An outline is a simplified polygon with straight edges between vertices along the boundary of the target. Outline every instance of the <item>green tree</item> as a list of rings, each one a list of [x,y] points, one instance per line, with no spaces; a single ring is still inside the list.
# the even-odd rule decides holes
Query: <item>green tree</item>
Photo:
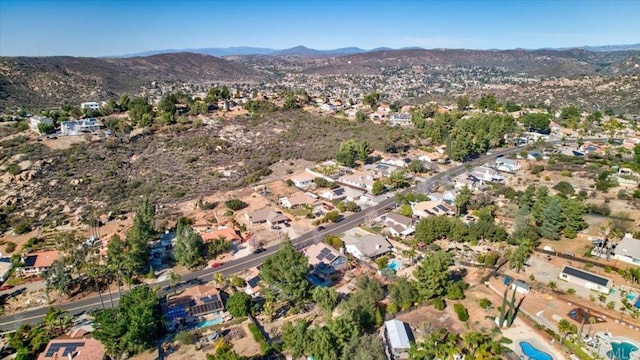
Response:
[[[403,204],[400,208],[400,214],[404,216],[411,217],[413,214],[413,210],[410,204]]]
[[[97,311],[94,316],[94,331],[92,335],[104,345],[108,354],[114,357],[118,357],[125,353],[135,354],[157,346],[157,340],[162,330],[161,310],[159,304],[159,299],[156,292],[145,286],[139,286],[124,295],[116,308]]]
[[[368,94],[363,98],[363,104],[370,106],[372,109],[376,107],[380,99],[380,94],[375,92]]]
[[[46,284],[47,290],[53,289],[65,294],[69,295],[74,285],[74,279],[72,278],[71,271],[65,264],[64,261],[59,260],[55,260],[50,267],[45,270],[42,274]]]
[[[56,129],[54,125],[52,124],[41,123],[43,122],[39,123],[37,127],[40,134],[49,134],[54,133]]]
[[[540,228],[540,234],[544,237],[554,240],[558,240],[560,237],[560,232],[562,228],[562,205],[559,199],[555,197],[552,197],[542,213],[542,222]]]
[[[303,320],[297,320],[295,323],[287,322],[283,325],[282,330],[283,347],[291,351],[293,358],[299,358],[305,354],[311,340],[307,322]]]
[[[458,111],[465,111],[471,104],[468,96],[465,95],[465,96],[458,97],[457,101],[457,105]]]
[[[364,335],[352,337],[345,345],[342,352],[342,360],[385,360],[385,353],[383,344],[379,338],[370,334],[366,334]]]
[[[454,203],[457,209],[456,209],[458,216],[462,215],[467,213],[468,207],[471,202],[472,194],[471,190],[465,185],[458,193],[454,201]]]
[[[410,281],[403,277],[398,277],[388,286],[389,296],[390,302],[396,304],[400,309],[405,310],[410,308],[418,299],[418,293],[414,283]]]
[[[568,335],[577,333],[577,326],[574,324],[565,319],[563,319],[559,321],[558,326],[558,330],[562,336],[561,341],[563,341]]]
[[[194,231],[192,227],[179,221],[178,221],[176,240],[174,251],[175,257],[178,263],[190,269],[193,269],[204,264],[204,254],[206,249],[201,236]]]
[[[312,299],[316,304],[322,308],[325,313],[331,313],[337,304],[339,299],[339,295],[333,288],[325,287],[317,287],[312,290]]]
[[[449,267],[453,264],[453,259],[451,254],[443,251],[437,251],[424,259],[417,267],[413,274],[417,281],[416,286],[417,292],[423,300],[428,300],[437,297],[445,295],[447,288],[451,283],[451,279]]]
[[[330,329],[326,326],[319,326],[321,327],[316,327],[310,330],[310,334],[309,338],[310,340],[306,349],[309,355],[318,360],[334,360],[339,358],[339,349],[336,348],[335,343],[335,339]]]
[[[476,104],[479,109],[490,110],[494,110],[494,111],[498,109],[499,105],[494,94],[486,94],[481,97]]]
[[[385,189],[384,185],[381,181],[377,180],[373,182],[372,189],[372,194],[375,195],[379,195],[383,193]]]
[[[355,115],[356,121],[360,122],[364,122],[366,119],[366,117],[364,113],[360,111],[357,111]]]
[[[228,342],[223,339],[218,341],[215,345],[213,354],[206,354],[206,360],[246,360],[247,358],[243,356],[238,355],[233,349],[232,345]]]
[[[243,209],[248,206],[247,203],[244,202],[238,199],[230,199],[232,200],[225,201],[225,207],[233,211],[237,211]]]
[[[345,166],[351,167],[355,167],[357,159],[363,159],[366,160],[370,151],[369,143],[365,141],[359,142],[353,139],[349,139],[344,141],[340,144],[339,149],[336,155],[336,160],[340,163]]]
[[[275,286],[279,289],[282,295],[283,299],[293,304],[300,305],[303,300],[307,298],[310,284],[306,278],[309,270],[309,266],[306,256],[300,252],[299,253],[289,241],[282,245],[278,251],[266,259],[260,270],[260,278],[268,284]]]
[[[578,232],[587,228],[588,225],[584,219],[585,208],[581,200],[575,199],[568,199],[563,203],[562,210],[563,235],[572,239],[576,237]]]
[[[524,127],[529,131],[544,133],[549,132],[550,118],[548,114],[540,113],[528,113],[520,118],[521,121]]]
[[[363,162],[367,160],[372,150],[367,140],[361,140],[358,144],[357,149],[358,159]]]
[[[226,309],[232,316],[237,318],[247,316],[250,311],[252,302],[251,300],[251,296],[243,292],[237,291],[230,295],[226,303]]]

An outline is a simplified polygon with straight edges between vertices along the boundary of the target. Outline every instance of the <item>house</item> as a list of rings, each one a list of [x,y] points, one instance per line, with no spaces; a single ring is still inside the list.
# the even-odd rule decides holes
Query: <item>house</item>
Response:
[[[54,124],[52,119],[48,117],[40,116],[33,116],[29,118],[29,126],[31,130],[39,134],[41,134],[39,128],[37,127],[41,124],[44,124],[53,126]]]
[[[345,200],[350,201],[356,201],[358,200],[366,194],[366,191],[363,190],[350,187],[346,187],[344,188],[346,197]]]
[[[1,257],[0,260],[0,283],[2,283],[7,280],[10,274],[13,267],[13,263],[12,263],[10,258],[8,257]]]
[[[290,219],[278,211],[272,209],[266,208],[251,213],[247,213],[246,217],[250,224],[253,225],[265,223],[269,225],[273,225],[288,222],[290,221]]]
[[[409,359],[409,349],[411,348],[412,334],[406,323],[395,319],[387,321],[384,322],[385,329],[385,346],[386,344],[389,359]]]
[[[568,282],[582,286],[588,289],[597,291],[605,294],[609,294],[613,283],[612,279],[605,278],[590,272],[574,268],[566,265],[559,275],[559,278]]]
[[[259,296],[262,289],[260,283],[259,270],[256,268],[252,268],[249,272],[244,278],[246,285],[244,292],[253,297]]]
[[[449,162],[449,157],[446,153],[435,151],[437,152],[432,152],[419,156],[419,160],[431,163],[445,164]]]
[[[482,181],[474,177],[468,176],[467,177],[457,178],[454,184],[454,188],[459,191],[466,187],[472,191],[484,191],[485,187]]]
[[[597,155],[602,155],[605,153],[605,149],[603,146],[596,144],[588,143],[584,143],[579,149],[581,152],[587,155],[592,155],[590,154]]]
[[[385,115],[390,113],[391,111],[390,105],[385,103],[381,103],[377,108],[377,111],[384,113]]]
[[[412,204],[412,207],[414,215],[420,218],[425,218],[431,216],[439,216],[443,215],[452,216],[456,214],[456,210],[454,206],[444,202],[429,200]]]
[[[400,170],[401,168],[397,166],[389,164],[383,163],[376,163],[374,164],[369,164],[365,166],[365,169],[379,176],[387,177],[394,173],[396,171]]]
[[[81,109],[87,109],[96,110],[96,111],[100,109],[100,105],[96,102],[84,102],[82,103],[81,104]]]
[[[324,112],[335,112],[338,108],[339,107],[329,103],[326,103],[319,106],[320,110]]]
[[[299,188],[304,189],[312,185],[313,184],[314,176],[306,171],[296,174],[289,178],[293,183],[293,185]]]
[[[518,160],[506,158],[505,157],[501,157],[496,159],[495,164],[496,164],[496,168],[498,171],[502,171],[510,173],[514,173],[520,169],[521,167],[518,161]]]
[[[405,158],[403,159],[392,157],[388,158],[386,158],[380,161],[381,163],[395,166],[399,168],[402,168],[407,166],[411,163],[411,159]]]
[[[504,178],[498,174],[497,170],[490,168],[486,166],[479,166],[472,169],[468,174],[473,176],[478,179],[487,182],[503,182]]]
[[[24,254],[22,257],[22,261],[25,265],[17,270],[23,275],[32,274],[37,275],[48,269],[53,263],[53,262],[61,257],[61,252],[54,250],[46,251],[28,254]]]
[[[211,232],[208,232],[201,234],[202,238],[205,243],[211,242],[217,239],[223,239],[233,244],[240,244],[243,240],[242,236],[232,227],[224,227],[218,229]]]
[[[621,261],[638,266],[640,266],[640,240],[634,238],[632,234],[626,233],[622,240],[617,244],[614,253],[614,258]]]
[[[520,294],[525,295],[529,293],[531,289],[531,286],[522,281],[518,280],[514,280],[511,284],[511,289],[516,291],[516,292]]]
[[[415,229],[413,225],[413,219],[396,213],[386,213],[385,231],[389,234],[396,237],[402,237],[410,235],[414,233]]]
[[[452,204],[454,203],[457,196],[457,191],[446,190],[442,195],[442,201],[448,204]]]
[[[391,251],[393,246],[381,235],[371,233],[363,229],[356,227],[348,230],[344,233],[342,239],[345,245],[346,252],[361,260],[368,258],[371,259],[378,257]]]
[[[199,317],[206,315],[216,316],[222,320],[225,309],[219,290],[213,286],[201,285],[188,288],[178,295],[170,297],[163,309],[169,328],[174,329],[179,325],[183,325],[200,321]]]
[[[336,182],[346,186],[354,187],[360,189],[371,192],[373,188],[374,181],[375,181],[372,175],[365,175],[351,174],[342,176],[336,180]]]
[[[75,136],[80,135],[84,133],[88,133],[97,131],[100,129],[100,125],[96,118],[90,118],[86,119],[72,120],[61,122],[61,133],[64,135]]]
[[[313,272],[317,275],[323,278],[328,278],[333,274],[345,268],[348,259],[344,255],[327,244],[321,243],[317,243],[308,247],[303,250],[304,254],[307,256],[309,265],[313,267]]]
[[[284,208],[289,209],[293,209],[298,208],[302,206],[308,206],[313,207],[321,202],[317,200],[318,196],[317,195],[303,192],[304,191],[298,191],[287,197],[279,198],[279,204]]]
[[[338,187],[334,189],[328,189],[320,193],[319,196],[330,201],[335,201],[333,200],[339,201],[345,199],[347,195],[346,194],[345,188],[341,187]]]
[[[50,340],[45,349],[38,357],[37,360],[63,360],[67,359],[72,360],[100,360],[105,359],[105,348],[100,341],[90,338],[85,339],[83,338],[74,338],[70,339],[56,339]]]
[[[412,126],[413,124],[411,119],[411,115],[404,113],[395,113],[390,116],[389,121],[390,125],[395,126]]]
[[[541,153],[537,151],[532,150],[527,152],[527,160],[534,161],[536,161],[540,159],[543,159],[544,157]]]

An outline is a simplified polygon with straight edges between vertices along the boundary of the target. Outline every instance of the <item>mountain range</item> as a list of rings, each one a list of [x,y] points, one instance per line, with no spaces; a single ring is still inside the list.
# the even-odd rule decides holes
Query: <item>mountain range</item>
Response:
[[[394,49],[387,47],[380,47],[368,50],[357,47],[349,47],[325,50],[317,50],[300,45],[286,49],[281,49],[250,47],[203,48],[172,49],[158,50],[154,50],[115,56],[124,58],[156,55],[161,54],[187,52],[203,54],[220,57],[227,56],[235,56],[258,55],[281,56],[315,57],[334,56],[340,56],[388,50],[425,50],[420,47],[406,47],[398,49]],[[606,52],[619,51],[640,50],[640,43],[635,44],[623,45],[588,46],[559,48],[553,48],[535,49],[538,50],[567,50],[576,49],[585,50],[593,52]]]

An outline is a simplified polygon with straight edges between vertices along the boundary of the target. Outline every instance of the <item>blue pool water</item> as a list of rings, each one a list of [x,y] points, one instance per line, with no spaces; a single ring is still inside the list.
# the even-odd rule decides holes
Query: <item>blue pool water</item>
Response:
[[[403,265],[401,261],[397,259],[393,259],[388,263],[387,268],[391,269],[395,271],[401,270]]]
[[[202,328],[215,325],[220,324],[224,321],[223,320],[222,318],[216,318],[214,319],[201,322],[197,325],[197,328]]]
[[[630,343],[626,342],[611,342],[612,350],[606,353],[608,359],[617,360],[626,360],[630,359],[630,354],[633,352],[638,350],[638,347]]]
[[[633,293],[627,293],[626,298],[628,299],[626,300],[633,301],[636,295]]]
[[[315,274],[311,273],[313,274],[309,274],[307,278],[312,284],[312,285],[320,287],[328,287],[329,285],[329,283]]]
[[[519,342],[520,346],[523,352],[529,359],[536,360],[553,360],[552,356],[540,350],[539,350],[527,342]]]

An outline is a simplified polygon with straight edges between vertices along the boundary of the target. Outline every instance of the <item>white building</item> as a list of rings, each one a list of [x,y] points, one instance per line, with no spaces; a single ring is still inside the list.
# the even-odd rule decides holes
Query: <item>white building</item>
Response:
[[[518,280],[516,280],[511,283],[511,289],[516,291],[517,293],[525,295],[529,293],[531,289],[531,286],[522,281]]]
[[[640,240],[634,238],[632,234],[626,233],[622,240],[617,244],[615,249],[613,258],[617,260],[637,266],[640,266]]]
[[[596,274],[568,266],[565,266],[559,276],[559,278],[573,284],[579,285],[591,290],[597,291],[605,294],[609,294],[613,283],[612,279],[605,278]]]
[[[403,113],[393,113],[389,119],[389,121],[390,125],[395,126],[412,126],[413,124],[411,120],[411,115]]]
[[[13,265],[10,258],[8,257],[3,257],[1,258],[0,259],[0,283],[2,283],[8,279],[10,273],[12,268],[13,268]]]
[[[387,348],[389,359],[409,359],[409,350],[411,346],[410,332],[408,331],[407,326],[404,322],[394,319],[385,322],[385,341]]]
[[[42,116],[33,116],[29,118],[29,125],[32,130],[39,134],[40,134],[38,127],[39,124],[45,124],[53,126],[53,121],[51,118]]]
[[[299,188],[304,189],[312,185],[315,177],[311,174],[310,173],[305,171],[294,175],[289,178],[293,183],[293,185]]]
[[[383,236],[369,232],[363,229],[357,227],[348,230],[343,235],[342,239],[345,245],[345,250],[360,260],[368,258],[372,259],[392,251],[392,245]]]
[[[98,110],[100,109],[100,105],[96,102],[85,102],[81,103],[81,108],[84,109]]]
[[[66,121],[61,123],[61,134],[66,135],[75,136],[100,130],[100,125],[96,118],[89,118],[87,119],[83,119]]]

